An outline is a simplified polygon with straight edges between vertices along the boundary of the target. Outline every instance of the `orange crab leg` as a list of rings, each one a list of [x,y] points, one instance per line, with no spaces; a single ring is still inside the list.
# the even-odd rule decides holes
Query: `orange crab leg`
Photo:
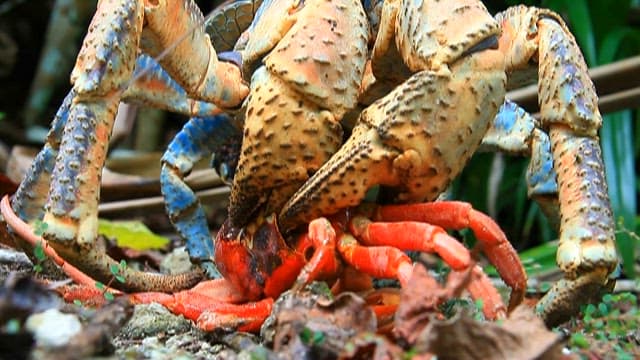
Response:
[[[474,299],[483,299],[483,312],[487,318],[494,319],[504,315],[505,308],[499,294],[489,279],[480,267],[473,265],[469,251],[454,238],[448,235],[442,228],[426,223],[408,221],[392,223],[373,222],[363,217],[355,217],[351,223],[352,232],[368,247],[359,245],[354,239],[344,238],[338,243],[345,247],[340,249],[341,253],[350,257],[346,260],[360,263],[355,267],[388,267],[384,269],[378,269],[376,276],[385,277],[396,277],[400,280],[402,287],[406,286],[413,269],[411,261],[401,250],[408,250],[438,253],[443,259],[453,269],[452,276],[462,276],[470,267],[472,272],[470,281],[467,288]]]
[[[335,230],[329,222],[325,218],[320,218],[312,221],[309,225],[308,234],[303,236],[300,241],[303,243],[309,243],[314,251],[312,256],[299,273],[293,288],[299,289],[314,280],[320,279],[324,276],[337,274],[340,266],[339,261],[336,256],[336,234]]]
[[[373,246],[384,245],[396,247],[405,250],[419,251],[439,254],[450,267],[455,270],[462,270],[468,268],[471,262],[471,257],[467,248],[456,239],[448,235],[441,227],[432,225],[424,222],[406,221],[392,223],[380,222],[372,222],[363,216],[356,216],[351,223],[351,229],[354,235],[359,239],[362,244]]]
[[[526,288],[526,273],[515,250],[495,221],[488,216],[472,208],[469,203],[452,201],[439,201],[439,202],[399,205],[392,205],[380,206],[377,211],[376,220],[385,221],[414,221],[425,222],[449,229],[457,229],[470,228],[483,246],[485,254],[491,263],[495,266],[503,280],[512,288],[512,292],[509,306],[511,309],[522,301]]]
[[[239,331],[254,332],[258,332],[261,326],[264,322],[271,312],[274,302],[272,298],[267,298],[262,300],[238,305],[234,304],[219,303],[201,314],[197,320],[197,326],[205,331],[212,331],[219,328],[232,329],[236,329]]]
[[[247,299],[234,288],[230,282],[224,279],[218,279],[201,282],[192,289],[172,294],[156,292],[149,292],[137,293],[130,295],[131,301],[136,304],[156,302],[164,306],[172,312],[184,316],[189,319],[195,321],[200,328],[206,331],[211,331],[218,328],[236,329],[240,331],[256,332],[270,313],[273,303],[273,298],[267,298],[260,301],[237,304]]]

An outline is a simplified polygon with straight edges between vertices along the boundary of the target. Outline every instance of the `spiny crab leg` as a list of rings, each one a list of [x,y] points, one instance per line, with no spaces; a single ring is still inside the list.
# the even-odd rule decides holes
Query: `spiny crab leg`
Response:
[[[189,95],[187,91],[178,84],[157,61],[150,56],[145,54],[141,54],[137,56],[134,72],[132,78],[122,96],[121,102],[135,103],[166,110],[172,112],[179,113],[188,116],[212,116],[222,113],[221,109],[212,103],[205,101],[195,99]]]
[[[548,325],[555,325],[578,311],[581,304],[597,298],[602,290],[612,287],[615,282],[607,277],[616,268],[617,256],[614,235],[614,222],[608,196],[603,164],[597,134],[602,122],[597,103],[597,96],[593,84],[588,76],[586,64],[575,40],[560,16],[548,10],[520,6],[511,8],[495,16],[503,30],[499,46],[509,60],[506,70],[516,72],[534,62],[538,63],[539,99],[542,126],[549,129],[550,140],[554,166],[557,173],[558,194],[561,220],[557,258],[558,265],[565,273],[566,279],[559,283],[539,302],[537,309]]]
[[[59,255],[86,273],[103,282],[107,282],[112,276],[109,268],[117,264],[104,253],[104,244],[97,243],[97,207],[99,199],[99,186],[116,109],[132,77],[139,48],[155,57],[174,44],[178,44],[159,59],[162,66],[192,98],[212,102],[221,107],[236,107],[246,96],[249,90],[241,78],[239,68],[232,64],[219,62],[208,38],[201,28],[202,15],[192,1],[146,1],[121,0],[100,2],[72,74],[74,88],[61,136],[56,139],[51,148],[60,147],[53,167],[44,216],[28,217],[29,222],[40,218],[48,226],[42,235]],[[127,268],[123,270],[126,283],[116,284],[124,290],[155,290],[174,291],[191,286],[201,278],[200,272],[177,277],[146,273]],[[49,175],[45,169],[35,181],[47,184]],[[141,41],[143,24],[145,28],[145,41]],[[184,39],[179,38],[188,32],[192,35]],[[17,199],[30,202],[30,197]]]

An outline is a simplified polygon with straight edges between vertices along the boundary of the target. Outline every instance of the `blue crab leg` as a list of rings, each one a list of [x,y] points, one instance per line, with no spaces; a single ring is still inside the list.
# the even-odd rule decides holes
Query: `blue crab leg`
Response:
[[[200,99],[218,103],[222,106],[237,106],[249,91],[241,80],[239,69],[234,65],[218,62],[215,53],[199,25],[203,17],[192,1],[152,2],[121,0],[112,2],[101,1],[94,17],[71,76],[75,94],[60,141],[60,147],[51,177],[50,189],[43,219],[47,226],[43,236],[62,258],[103,283],[113,278],[110,268],[119,265],[105,254],[104,244],[97,242],[97,212],[101,175],[116,110],[122,95],[132,77],[139,45],[156,55],[174,43],[178,43],[161,61],[163,66],[189,93]],[[118,285],[124,290],[149,290],[174,291],[191,286],[202,277],[200,272],[169,276],[141,272],[126,268],[123,275],[127,281]],[[149,37],[141,41],[143,23]],[[179,38],[188,33],[192,35],[184,39]]]
[[[75,96],[73,90],[68,93],[53,119],[44,147],[37,155],[33,161],[28,172],[11,200],[11,206],[20,218],[29,223],[43,218],[44,214],[44,206],[47,199],[51,176],[60,145],[63,130],[68,120],[70,108],[73,100]]]
[[[507,57],[507,72],[514,73],[528,69],[531,63],[538,63],[539,97],[542,128],[549,129],[550,141],[557,178],[561,220],[557,263],[565,273],[565,279],[555,285],[537,305],[537,310],[548,325],[554,325],[577,313],[581,304],[594,300],[600,295],[601,290],[609,289],[615,283],[609,277],[617,265],[613,218],[608,197],[603,165],[597,134],[602,122],[597,105],[597,97],[593,84],[587,75],[587,67],[575,40],[559,15],[547,10],[521,6],[511,8],[496,16],[503,30],[499,45]]]
[[[550,139],[548,135],[539,129],[539,122],[527,112],[512,101],[506,100],[499,110],[491,126],[482,141],[479,151],[499,151],[514,155],[522,155],[531,157],[527,173],[528,196],[536,201],[555,228],[559,229],[559,212],[557,174],[554,168]]]
[[[214,278],[221,276],[212,261],[214,257],[214,249],[205,214],[197,197],[183,179],[192,169],[195,163],[203,157],[212,154],[218,154],[230,147],[236,149],[230,151],[237,154],[239,150],[242,134],[232,123],[230,118],[224,114],[212,117],[191,118],[171,142],[162,159],[162,167],[160,179],[162,192],[165,198],[167,212],[175,228],[186,241],[187,250],[193,262],[201,264],[209,277]]]
[[[191,99],[183,89],[150,56],[143,54],[137,57],[134,76],[134,81],[130,83],[122,97],[122,101],[141,103],[170,111],[192,116],[201,116],[214,115],[221,112],[215,105],[205,102]],[[19,217],[28,222],[42,219],[50,181],[50,177],[60,145],[60,140],[68,119],[71,106],[75,96],[72,89],[67,95],[58,110],[53,121],[43,149],[39,152],[27,173],[26,178],[21,184],[12,200],[12,207]],[[140,72],[145,72],[140,76],[136,76]]]
[[[192,116],[201,116],[214,115],[220,113],[220,109],[210,103],[189,98],[185,90],[169,76],[167,72],[150,56],[142,54],[136,60],[134,76],[134,81],[129,84],[122,97],[122,101],[140,103],[182,114]],[[39,152],[27,173],[26,178],[21,184],[12,200],[12,207],[19,217],[28,222],[42,219],[50,181],[50,177],[60,145],[60,140],[68,119],[71,106],[75,96],[72,89],[67,95],[58,110],[53,121],[43,149]]]

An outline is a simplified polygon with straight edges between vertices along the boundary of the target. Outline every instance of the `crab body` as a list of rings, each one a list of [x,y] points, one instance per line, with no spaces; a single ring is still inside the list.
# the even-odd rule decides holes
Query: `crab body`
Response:
[[[162,182],[169,215],[186,242],[193,259],[202,264],[209,276],[223,275],[245,300],[275,295],[293,280],[304,283],[323,266],[321,249],[337,249],[341,259],[365,272],[407,278],[406,261],[358,261],[360,246],[347,236],[367,242],[365,232],[354,227],[315,225],[309,230],[331,227],[341,240],[328,242],[312,236],[314,256],[299,255],[302,242],[261,236],[260,219],[274,218],[287,239],[320,217],[334,214],[360,204],[370,188],[381,185],[387,201],[408,205],[434,200],[460,172],[478,147],[532,155],[528,178],[530,195],[561,215],[558,263],[568,276],[541,303],[541,315],[551,324],[575,312],[580,301],[611,285],[608,275],[617,264],[612,221],[597,134],[601,121],[594,90],[576,42],[559,16],[547,10],[518,6],[491,17],[482,3],[474,0],[432,1],[387,0],[363,4],[354,0],[267,0],[257,7],[252,2],[227,5],[225,15],[241,19],[247,31],[207,35],[199,25],[203,17],[191,1],[102,0],[71,76],[75,86],[55,119],[49,140],[13,200],[13,207],[27,222],[43,218],[48,225],[43,237],[70,262],[102,280],[111,276],[105,254],[95,243],[100,175],[116,107],[120,100],[136,100],[194,116],[174,141],[163,158]],[[238,164],[233,173],[228,223],[211,246],[207,225],[194,193],[181,181],[197,159],[230,146],[225,139],[237,139],[233,129],[243,128]],[[407,205],[404,221],[420,222],[424,241],[418,250],[433,251],[441,236],[425,230],[426,222],[454,228],[469,226],[481,234],[493,223],[464,206],[435,202],[423,205],[447,213],[441,214]],[[501,274],[520,294],[525,276],[507,240],[492,230],[483,243],[491,260],[498,263],[505,258]],[[536,120],[505,99],[506,90],[538,69],[541,119]],[[127,289],[169,291],[191,286],[197,277],[168,278],[133,272],[127,274]],[[371,241],[371,245],[414,249],[387,233]],[[235,41],[234,52],[218,55],[210,40],[227,48]],[[151,71],[141,67],[154,61],[138,54],[138,49],[160,59]],[[219,114],[224,111],[240,115],[242,125]],[[436,250],[443,258],[454,241]],[[343,144],[343,124],[352,130]],[[388,221],[383,217],[373,216],[374,221]],[[467,260],[460,269],[472,267]]]

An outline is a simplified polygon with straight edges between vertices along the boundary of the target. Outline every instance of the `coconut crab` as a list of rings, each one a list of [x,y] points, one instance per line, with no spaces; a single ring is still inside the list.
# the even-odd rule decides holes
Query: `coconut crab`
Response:
[[[121,99],[134,98],[194,116],[211,115],[246,107],[240,157],[233,180],[228,222],[213,245],[208,245],[208,233],[197,203],[182,181],[195,159],[221,145],[211,134],[224,132],[225,125],[216,125],[203,118],[193,118],[164,158],[162,181],[170,215],[187,241],[191,255],[214,277],[218,271],[211,258],[244,300],[264,295],[267,282],[277,269],[302,269],[302,277],[325,268],[322,250],[343,242],[321,240],[350,233],[367,233],[353,224],[313,220],[359,204],[369,188],[382,184],[390,201],[410,204],[434,200],[480,146],[533,155],[529,175],[530,193],[553,212],[558,206],[561,221],[558,263],[567,275],[538,305],[548,324],[577,311],[577,305],[613,283],[608,277],[617,263],[612,222],[597,137],[601,120],[592,83],[577,45],[561,18],[548,10],[518,6],[491,17],[479,0],[412,1],[392,0],[362,3],[354,0],[268,0],[258,8],[247,31],[237,40],[234,53],[219,56],[201,27],[202,16],[191,1],[102,1],[98,8],[72,74],[74,87],[55,119],[49,140],[13,200],[12,207],[26,221],[41,219],[49,225],[43,235],[62,257],[98,279],[110,278],[109,261],[96,243],[99,180],[115,110]],[[402,219],[434,222],[438,225],[471,226],[478,233],[493,227],[493,221],[462,204],[437,202],[401,207]],[[307,236],[317,252],[309,259],[312,266],[274,266],[298,261],[280,240],[263,240],[264,226],[290,234],[311,221],[313,232],[327,236]],[[503,98],[508,86],[539,73],[541,120],[537,121]],[[123,289],[173,291],[193,285],[200,276],[191,274],[172,278],[129,271]],[[495,261],[506,260],[501,273],[521,294],[525,275],[506,239],[494,233],[484,242]],[[406,262],[397,262],[395,268],[369,262],[374,271],[394,269],[396,276],[406,276]],[[354,127],[343,145],[341,123],[356,119]],[[153,65],[148,57],[138,55],[138,50],[160,58],[161,67]],[[385,235],[373,244],[402,245]],[[155,69],[134,77],[134,67]],[[455,242],[447,241],[443,255]],[[252,77],[247,85],[242,74]],[[349,249],[340,254],[348,259]]]

